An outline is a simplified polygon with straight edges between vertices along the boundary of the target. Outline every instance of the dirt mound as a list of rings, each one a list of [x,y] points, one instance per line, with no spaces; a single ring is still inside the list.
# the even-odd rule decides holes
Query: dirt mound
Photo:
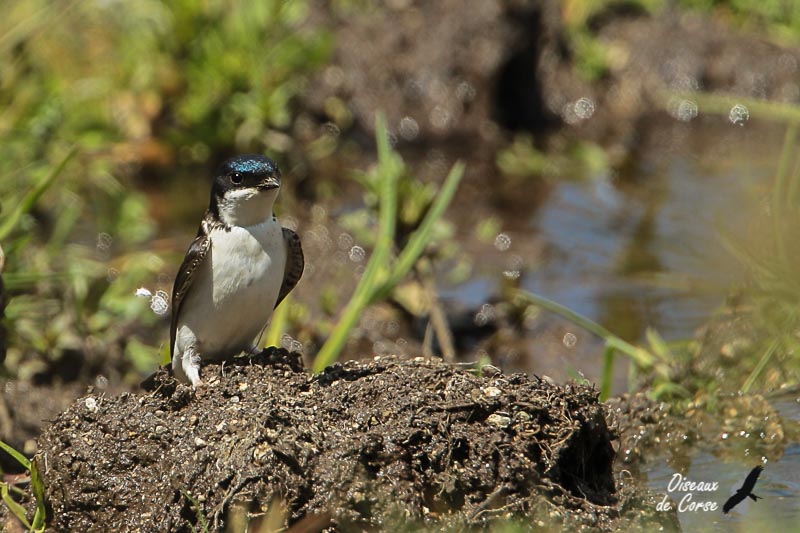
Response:
[[[40,438],[37,462],[44,472],[51,526],[62,531],[120,530],[180,531],[207,524],[211,530],[222,530],[233,520],[278,520],[288,524],[313,520],[315,529],[391,529],[393,524],[413,522],[441,525],[483,525],[492,518],[518,516],[542,524],[611,529],[642,518],[638,508],[648,495],[614,492],[612,438],[595,390],[579,385],[558,386],[521,375],[483,375],[428,360],[403,361],[393,357],[335,365],[317,377],[305,372],[298,355],[273,348],[256,357],[202,369],[206,385],[196,392],[160,373],[153,392],[108,397],[92,395],[79,399],[50,426]]]

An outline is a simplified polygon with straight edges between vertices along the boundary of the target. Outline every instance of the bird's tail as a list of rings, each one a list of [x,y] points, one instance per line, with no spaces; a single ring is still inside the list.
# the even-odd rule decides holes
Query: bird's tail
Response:
[[[759,499],[763,499],[763,497],[760,497],[752,493],[751,492],[748,496],[754,501],[756,501]]]

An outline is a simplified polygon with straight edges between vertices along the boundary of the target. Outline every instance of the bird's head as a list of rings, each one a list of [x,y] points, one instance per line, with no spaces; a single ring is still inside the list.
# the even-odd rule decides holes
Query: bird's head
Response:
[[[247,226],[259,223],[271,217],[273,213],[273,206],[281,185],[281,174],[276,164],[270,158],[257,154],[235,156],[222,164],[214,180],[211,198],[211,209],[216,211],[221,221],[229,225]]]

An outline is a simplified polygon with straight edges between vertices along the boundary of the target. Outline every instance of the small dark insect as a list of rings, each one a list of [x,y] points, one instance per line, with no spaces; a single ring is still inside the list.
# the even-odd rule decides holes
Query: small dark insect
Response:
[[[761,472],[765,469],[760,465],[752,469],[745,480],[743,484],[725,503],[723,507],[723,513],[727,514],[733,508],[748,497],[755,501],[762,498],[752,493],[754,487]]]

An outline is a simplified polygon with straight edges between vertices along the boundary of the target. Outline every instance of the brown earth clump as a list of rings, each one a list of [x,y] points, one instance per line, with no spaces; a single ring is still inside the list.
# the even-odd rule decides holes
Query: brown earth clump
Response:
[[[65,531],[186,531],[197,528],[215,531],[263,521],[289,526],[300,523],[311,530],[390,530],[402,524],[481,527],[496,519],[514,519],[523,524],[567,526],[571,529],[617,529],[655,519],[674,527],[673,517],[641,512],[655,507],[649,493],[629,488],[614,492],[612,439],[596,389],[580,385],[559,386],[524,375],[475,371],[420,358],[406,361],[393,357],[334,365],[315,377],[304,369],[298,355],[270,348],[259,356],[203,367],[204,386],[196,391],[175,382],[164,370],[157,374],[152,392],[115,396],[89,395],[79,399],[43,432],[36,461],[44,475],[50,527]]]

